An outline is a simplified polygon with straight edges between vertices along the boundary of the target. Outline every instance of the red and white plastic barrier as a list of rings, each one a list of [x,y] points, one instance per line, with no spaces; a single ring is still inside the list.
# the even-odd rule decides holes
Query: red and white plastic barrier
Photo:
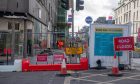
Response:
[[[47,65],[42,64],[34,65],[36,64],[32,65],[34,64],[30,64],[29,59],[23,59],[22,62],[22,70],[23,72],[32,71],[60,71],[61,69],[61,64],[45,64]],[[86,58],[81,58],[80,60],[80,64],[66,64],[67,70],[88,70],[88,59]]]

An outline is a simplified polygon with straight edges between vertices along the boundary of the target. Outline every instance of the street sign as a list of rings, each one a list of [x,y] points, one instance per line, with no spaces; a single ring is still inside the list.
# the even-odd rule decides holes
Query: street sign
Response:
[[[82,54],[83,52],[83,48],[81,47],[76,48],[74,47],[70,47],[66,48],[66,51],[65,51],[67,55],[78,54]]]
[[[115,38],[114,39],[114,47],[115,51],[121,51],[134,50],[134,37],[117,37]]]
[[[85,20],[87,24],[91,24],[93,20],[92,17],[88,16],[88,18],[87,16]]]

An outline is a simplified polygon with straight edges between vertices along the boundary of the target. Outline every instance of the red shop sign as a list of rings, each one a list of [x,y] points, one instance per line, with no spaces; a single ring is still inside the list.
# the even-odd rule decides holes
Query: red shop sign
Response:
[[[114,39],[114,47],[115,51],[125,51],[134,50],[134,37],[117,37],[115,38]]]

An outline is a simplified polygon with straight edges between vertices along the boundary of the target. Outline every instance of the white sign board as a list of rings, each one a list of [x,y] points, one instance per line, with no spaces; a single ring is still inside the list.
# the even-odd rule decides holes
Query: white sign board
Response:
[[[110,25],[106,24],[92,24],[90,29],[90,33],[89,48],[89,61],[90,67],[96,67],[97,65],[96,61],[99,60],[101,60],[102,64],[102,66],[112,66],[114,53],[114,46],[113,41],[114,37],[129,36],[130,36],[130,25],[122,25],[108,24]],[[118,51],[117,56],[120,56],[120,63],[123,64],[129,64],[129,52],[127,51],[122,51],[124,52],[119,52]]]

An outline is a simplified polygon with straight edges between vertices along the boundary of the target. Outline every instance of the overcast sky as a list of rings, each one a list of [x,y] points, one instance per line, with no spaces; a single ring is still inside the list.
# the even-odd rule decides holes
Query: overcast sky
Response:
[[[75,21],[74,19],[75,23],[74,25],[75,25],[74,31],[76,31],[74,32],[78,31],[78,26],[80,30],[84,25],[89,25],[85,23],[85,19],[87,16],[91,16],[93,19],[94,20],[95,20],[99,17],[104,16],[108,17],[109,16],[113,16],[114,14],[113,9],[114,9],[116,8],[118,4],[117,4],[119,0],[84,0],[84,10],[80,11],[79,12],[75,11]],[[67,13],[70,14],[70,11]]]

